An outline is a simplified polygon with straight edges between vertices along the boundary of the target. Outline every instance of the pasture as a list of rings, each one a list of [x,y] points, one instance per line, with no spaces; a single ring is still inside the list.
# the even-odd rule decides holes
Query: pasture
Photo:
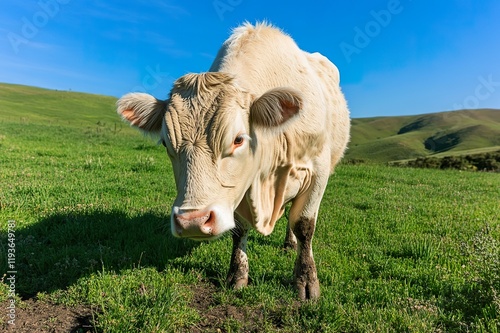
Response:
[[[29,108],[15,103],[15,89],[3,89],[0,108],[0,278],[1,329],[9,329],[6,306],[10,300],[7,277],[8,220],[15,220],[16,324],[29,320],[20,316],[39,307],[54,309],[83,309],[86,324],[73,329],[77,332],[458,332],[499,332],[500,323],[500,174],[400,168],[378,165],[341,165],[330,179],[322,204],[313,245],[322,295],[318,302],[299,303],[291,286],[295,253],[282,249],[286,223],[284,218],[268,238],[251,231],[248,247],[251,280],[248,287],[237,291],[224,287],[232,240],[227,236],[212,242],[197,242],[172,238],[170,233],[169,210],[175,195],[172,172],[163,147],[122,124],[114,113],[114,99],[63,92],[38,92],[46,97],[42,104],[28,103]],[[59,319],[55,315],[38,322],[39,331],[57,329]],[[56,114],[52,105],[63,105],[65,100],[73,101]]]

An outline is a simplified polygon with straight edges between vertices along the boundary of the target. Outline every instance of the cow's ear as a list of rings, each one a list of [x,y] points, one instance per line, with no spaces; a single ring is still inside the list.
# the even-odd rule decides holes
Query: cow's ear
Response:
[[[302,100],[301,93],[294,89],[281,87],[269,90],[261,96],[253,101],[250,108],[250,115],[252,124],[264,127],[274,127],[282,125],[283,123],[297,115],[302,108]]]
[[[152,134],[158,134],[161,130],[166,108],[166,103],[148,94],[142,93],[130,93],[125,95],[117,101],[117,112],[122,118],[133,126],[138,128],[147,133]]]

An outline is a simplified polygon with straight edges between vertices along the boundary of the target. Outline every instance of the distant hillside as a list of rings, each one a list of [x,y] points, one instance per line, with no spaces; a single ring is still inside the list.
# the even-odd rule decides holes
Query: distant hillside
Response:
[[[352,124],[351,142],[345,158],[352,159],[360,159],[381,162],[409,159],[432,155],[454,155],[480,151],[481,152],[500,149],[500,110],[494,109],[480,109],[478,110],[465,110],[410,116],[384,117],[353,119]]]
[[[120,123],[120,120],[115,111],[115,106],[116,98],[108,96],[90,94],[67,91],[52,90],[34,87],[19,85],[0,83],[0,121],[25,121],[55,123],[63,123],[66,125],[75,125],[77,126],[95,124],[98,122],[115,123]]]
[[[428,156],[458,155],[470,152],[480,153],[500,149],[500,110],[490,109],[445,112],[411,116],[365,118],[353,119],[350,145],[346,155],[346,159],[362,159],[367,161],[384,162]],[[133,132],[128,125],[121,122],[115,111],[116,98],[112,97],[74,92],[51,90],[26,86],[0,83],[0,122],[38,122],[50,124],[60,124],[66,126],[113,126],[123,130]]]

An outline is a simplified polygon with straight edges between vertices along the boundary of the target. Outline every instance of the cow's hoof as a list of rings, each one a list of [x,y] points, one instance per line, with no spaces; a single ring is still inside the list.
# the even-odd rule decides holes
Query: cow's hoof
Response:
[[[315,300],[319,298],[320,296],[320,290],[319,281],[316,279],[312,281],[297,281],[295,285],[296,288],[298,292],[298,296],[301,301],[311,300]]]
[[[237,279],[228,277],[227,281],[226,282],[228,287],[232,287],[234,289],[240,289],[246,287],[248,284],[248,278],[239,278]]]
[[[248,279],[240,279],[236,281],[235,281],[233,285],[233,288],[237,290],[246,287],[248,284]]]

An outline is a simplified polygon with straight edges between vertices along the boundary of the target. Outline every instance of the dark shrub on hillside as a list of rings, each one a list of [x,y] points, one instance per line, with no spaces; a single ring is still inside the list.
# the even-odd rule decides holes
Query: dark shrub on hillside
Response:
[[[440,168],[443,169],[457,169],[462,170],[467,169],[466,164],[466,162],[462,156],[447,156],[443,158],[442,157]]]
[[[342,160],[342,164],[349,165],[357,165],[366,163],[366,161],[362,159],[350,158],[352,159],[346,159]]]
[[[483,171],[500,172],[500,151],[496,151],[496,152],[477,154],[462,156],[446,156],[441,158],[433,157],[420,157],[414,160],[409,161],[405,163],[395,163],[392,165],[401,166],[405,166],[423,168],[455,169],[462,170]]]

